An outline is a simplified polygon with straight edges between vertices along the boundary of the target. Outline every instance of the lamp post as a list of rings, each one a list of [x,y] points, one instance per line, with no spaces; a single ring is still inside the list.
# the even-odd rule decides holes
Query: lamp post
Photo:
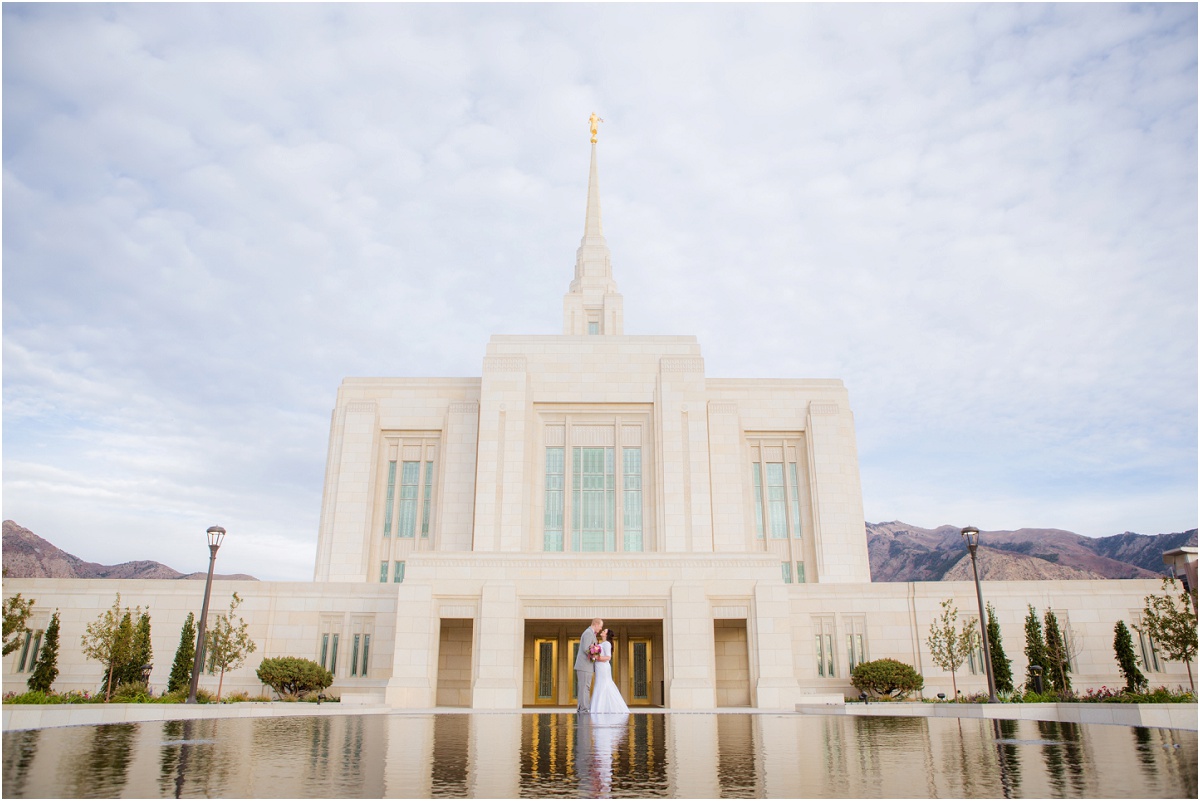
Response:
[[[979,609],[984,662],[989,692],[989,703],[998,703],[993,674],[985,611],[976,559],[976,551],[978,546],[979,530],[972,526],[961,529],[962,535],[967,545],[971,558]]]
[[[215,564],[216,555],[226,533],[225,529],[219,526],[212,526],[207,529],[207,534],[210,551],[210,561],[201,614],[197,629],[197,640],[193,668],[189,688],[189,693],[186,703],[196,703],[196,697],[199,679],[204,662],[205,630]]]

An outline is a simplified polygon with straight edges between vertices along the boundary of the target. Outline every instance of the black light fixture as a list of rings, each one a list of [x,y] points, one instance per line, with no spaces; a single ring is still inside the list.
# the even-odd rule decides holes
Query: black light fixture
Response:
[[[972,525],[960,530],[970,552],[979,609],[983,656],[989,691],[989,703],[998,703],[995,687],[987,629],[987,624],[976,557],[980,531]]]
[[[226,530],[222,527],[214,525],[208,528],[206,533],[210,550],[210,561],[206,583],[200,619],[197,628],[197,638],[193,668],[189,688],[189,693],[186,703],[196,703],[196,698],[199,677],[203,668],[205,645],[205,631],[215,564],[216,554],[226,534]]]

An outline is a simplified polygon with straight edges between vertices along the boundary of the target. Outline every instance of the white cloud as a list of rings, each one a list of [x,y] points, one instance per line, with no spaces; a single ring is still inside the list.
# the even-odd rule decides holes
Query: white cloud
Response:
[[[604,116],[600,156],[604,220],[630,333],[697,334],[711,376],[843,377],[856,413],[867,517],[1014,527],[1052,525],[1092,534],[1183,529],[1196,525],[1196,8],[1186,5],[486,5],[11,5],[4,7],[4,514],[87,559],[156,558],[182,570],[203,568],[204,547],[186,543],[213,522],[246,528],[242,570],[266,577],[310,577],[330,406],[344,375],[474,375],[492,333],[554,333],[583,223],[587,113]]]

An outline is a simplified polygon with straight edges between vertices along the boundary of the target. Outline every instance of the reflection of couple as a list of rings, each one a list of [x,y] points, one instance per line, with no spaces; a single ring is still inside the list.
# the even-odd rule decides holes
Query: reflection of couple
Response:
[[[612,678],[611,660],[613,651],[611,631],[603,627],[603,621],[597,617],[581,636],[580,645],[575,664],[578,683],[578,712],[596,714],[628,714],[629,710]],[[591,684],[590,696],[588,692],[589,680]]]

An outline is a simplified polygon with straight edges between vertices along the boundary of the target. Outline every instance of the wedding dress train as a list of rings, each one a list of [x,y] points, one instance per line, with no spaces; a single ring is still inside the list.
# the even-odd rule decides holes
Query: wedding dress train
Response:
[[[629,714],[629,709],[612,679],[611,661],[596,661],[595,666],[595,673],[589,706],[591,714]],[[601,651],[604,656],[611,658],[612,646],[610,642],[602,642]]]

